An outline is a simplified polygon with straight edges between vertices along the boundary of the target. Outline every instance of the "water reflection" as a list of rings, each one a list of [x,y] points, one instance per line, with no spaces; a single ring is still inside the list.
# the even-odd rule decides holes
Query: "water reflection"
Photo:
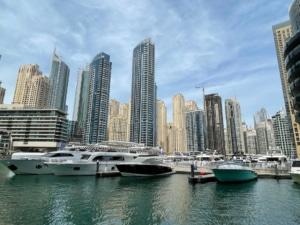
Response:
[[[175,175],[169,177],[154,179],[143,179],[119,177],[113,178],[79,177],[35,176],[16,176],[0,184],[0,225],[5,224],[131,224],[135,225],[146,224],[243,224],[298,224],[300,203],[300,185],[293,185],[291,181],[260,180],[243,184],[223,184],[213,183],[201,184],[193,186],[188,184],[186,175]]]

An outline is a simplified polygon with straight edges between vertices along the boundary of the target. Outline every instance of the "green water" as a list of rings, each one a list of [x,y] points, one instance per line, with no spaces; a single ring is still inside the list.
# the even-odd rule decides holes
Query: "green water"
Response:
[[[169,177],[154,179],[117,177],[113,178],[78,177],[34,176],[16,176],[10,179],[0,180],[0,225],[20,224],[24,225],[61,224],[131,224],[137,225],[160,224],[168,224],[172,225],[183,224],[257,224],[268,225],[272,224],[293,225],[300,225],[300,185],[295,184],[290,180],[283,180],[261,179],[250,183],[229,185],[214,183],[191,185],[187,183],[187,175],[174,175]]]

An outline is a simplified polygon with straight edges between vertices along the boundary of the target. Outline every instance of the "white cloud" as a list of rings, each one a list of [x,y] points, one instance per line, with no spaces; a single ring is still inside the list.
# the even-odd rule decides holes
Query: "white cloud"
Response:
[[[244,1],[228,0],[227,4],[221,1],[207,1],[203,0],[175,2],[171,0],[138,1],[128,0],[117,0],[57,1],[42,1],[34,0],[22,1],[10,0],[3,3],[0,8],[0,28],[1,32],[0,53],[4,55],[0,65],[0,78],[7,87],[7,103],[11,100],[13,94],[15,78],[19,65],[23,63],[38,63],[44,73],[50,73],[50,58],[55,45],[71,69],[70,82],[71,87],[75,87],[78,68],[83,66],[87,63],[98,53],[103,51],[111,55],[112,69],[111,96],[124,102],[130,98],[132,53],[133,48],[142,40],[147,37],[151,37],[156,45],[156,81],[158,85],[159,98],[165,100],[171,113],[171,99],[174,94],[181,92],[189,99],[200,99],[199,90],[194,89],[195,84],[206,82],[210,84],[225,84],[219,87],[210,88],[206,91],[218,91],[224,98],[236,95],[240,99],[243,113],[245,118],[252,118],[252,113],[262,106],[269,107],[272,112],[282,107],[282,96],[272,34],[271,26],[286,18],[288,4],[285,0],[272,1],[262,0]],[[68,100],[69,109],[73,108],[74,94],[72,88],[68,88]],[[267,83],[269,78],[274,78],[271,83]],[[254,91],[250,95],[249,90]],[[271,93],[273,98],[270,102]]]

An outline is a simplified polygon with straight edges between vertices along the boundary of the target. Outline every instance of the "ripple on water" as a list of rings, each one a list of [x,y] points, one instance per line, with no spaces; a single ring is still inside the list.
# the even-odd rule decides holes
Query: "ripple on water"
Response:
[[[300,218],[300,185],[293,184],[291,180],[260,180],[243,184],[230,185],[214,183],[201,184],[193,186],[188,184],[186,175],[175,175],[169,177],[154,179],[117,177],[113,178],[97,179],[93,177],[66,177],[44,176],[18,176],[0,183],[0,224],[82,224],[126,224],[130,225],[151,224],[170,224],[174,225],[189,224],[266,224],[299,224]]]

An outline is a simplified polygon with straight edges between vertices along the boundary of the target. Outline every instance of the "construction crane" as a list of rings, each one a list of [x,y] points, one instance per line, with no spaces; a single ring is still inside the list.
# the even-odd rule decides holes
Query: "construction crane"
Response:
[[[206,85],[204,81],[203,83],[201,83],[195,86],[196,89],[202,89],[203,101],[203,107],[204,111],[206,110],[205,103],[205,88],[216,87],[222,85],[224,85],[224,83],[211,84],[207,83]]]

